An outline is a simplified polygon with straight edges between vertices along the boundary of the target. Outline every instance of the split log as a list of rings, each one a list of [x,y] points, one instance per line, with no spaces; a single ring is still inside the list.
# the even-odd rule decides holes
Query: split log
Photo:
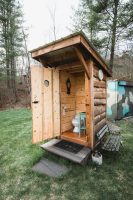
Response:
[[[100,121],[106,117],[106,113],[105,112],[101,114],[96,116],[94,119],[94,123],[95,125],[100,122]]]
[[[100,80],[99,78],[93,77],[93,80],[101,83],[101,82],[106,84],[106,80]]]
[[[106,111],[106,107],[101,105],[102,106],[94,106],[94,116],[96,116],[100,114],[101,114]]]
[[[103,81],[94,81],[94,87],[99,88],[106,88],[106,83]]]
[[[101,92],[106,93],[106,88],[98,88],[94,87],[94,92],[96,92],[103,93]]]
[[[94,99],[94,105],[105,105],[106,103],[106,99]]]
[[[101,127],[102,129],[103,127],[106,123],[106,118],[105,118],[102,120],[94,126],[94,134],[96,134],[99,130],[100,132]]]
[[[94,99],[106,99],[106,93],[104,92],[94,92]]]

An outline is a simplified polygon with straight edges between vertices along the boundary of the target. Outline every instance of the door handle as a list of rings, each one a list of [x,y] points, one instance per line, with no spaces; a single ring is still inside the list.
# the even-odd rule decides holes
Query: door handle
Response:
[[[33,101],[32,103],[36,104],[40,102],[38,101]]]

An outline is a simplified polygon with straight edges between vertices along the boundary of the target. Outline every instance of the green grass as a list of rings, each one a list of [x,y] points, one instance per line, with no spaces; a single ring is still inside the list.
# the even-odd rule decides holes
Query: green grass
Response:
[[[133,166],[133,124],[130,122],[122,121],[118,123],[122,128],[122,133],[124,137],[124,147],[118,154],[110,153],[103,153],[103,165],[99,167],[89,162],[87,166],[83,167],[44,152],[38,145],[33,145],[31,142],[31,111],[24,109],[20,109],[16,110],[0,111],[0,200],[11,200],[9,199],[18,200],[56,200],[129,200],[133,198],[132,185],[133,176],[132,178]],[[71,169],[68,174],[59,178],[53,178],[33,172],[32,169],[33,164],[43,157],[43,156],[56,161],[67,165]]]

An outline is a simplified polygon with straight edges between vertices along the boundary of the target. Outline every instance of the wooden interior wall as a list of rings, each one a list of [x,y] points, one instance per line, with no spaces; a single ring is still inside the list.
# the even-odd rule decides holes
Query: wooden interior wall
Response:
[[[95,63],[94,65],[94,71],[93,75],[94,87],[94,134],[96,134],[106,123],[106,74],[104,73],[103,81],[99,80],[98,75],[99,68],[98,67]]]
[[[72,74],[69,73],[64,71],[61,71],[60,74],[60,88],[61,106],[61,128],[62,132],[64,132],[73,128],[72,124],[72,120],[77,113],[82,112],[86,112],[85,99],[85,75],[84,73]],[[69,78],[71,82],[71,92],[69,95],[67,94],[66,81]]]
[[[63,71],[61,71],[60,74],[60,93],[61,109],[61,132],[64,132],[73,128],[72,123],[72,119],[74,118],[75,114],[76,107],[75,98],[75,76],[67,72]],[[70,79],[71,83],[71,92],[68,96],[67,91],[66,82],[68,78]]]
[[[74,86],[76,86],[75,89],[76,105],[76,114],[80,112],[86,112],[85,97],[85,73],[79,73],[75,78],[76,85]]]

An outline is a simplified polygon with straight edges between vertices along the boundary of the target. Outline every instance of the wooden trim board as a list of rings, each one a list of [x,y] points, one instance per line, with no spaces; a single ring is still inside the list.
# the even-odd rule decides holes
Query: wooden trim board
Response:
[[[90,60],[88,62],[88,67],[90,70],[90,80],[85,74],[85,85],[86,101],[86,134],[88,137],[88,144],[91,149],[93,149],[94,145],[94,139],[93,135],[94,121],[93,123],[94,117],[94,99],[93,82],[93,62],[94,61]]]
[[[49,44],[46,48],[45,46],[39,49],[35,50],[34,50],[30,53],[32,54],[32,58],[35,58],[42,55],[50,52],[53,51],[63,48],[74,45],[75,44],[80,43],[80,35],[76,35],[78,36],[68,38],[64,40],[61,40],[57,43],[50,45]]]
[[[76,47],[74,48],[79,59],[85,70],[86,74],[89,80],[90,76],[89,69],[83,56],[79,49]]]

